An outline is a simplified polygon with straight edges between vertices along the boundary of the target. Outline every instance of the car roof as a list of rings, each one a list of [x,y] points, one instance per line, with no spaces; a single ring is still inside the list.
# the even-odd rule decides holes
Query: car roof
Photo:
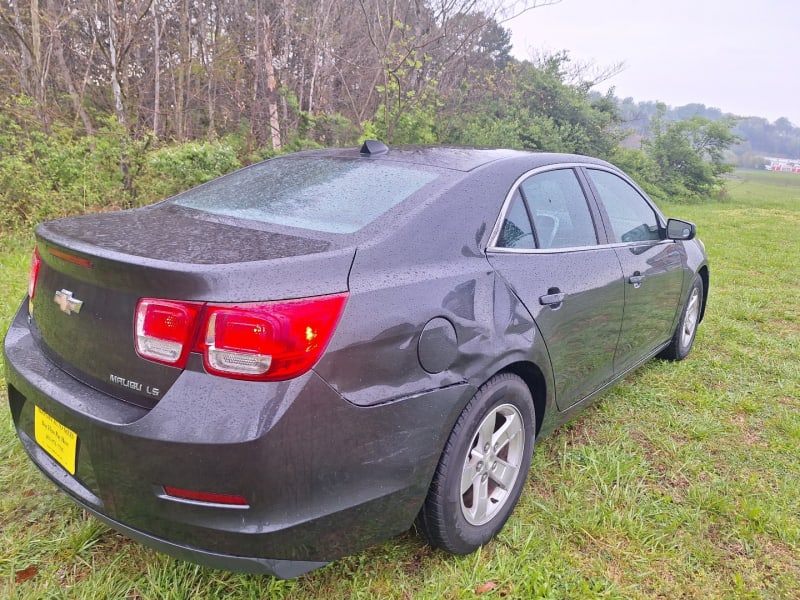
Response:
[[[346,158],[405,163],[468,172],[493,162],[514,159],[523,159],[526,163],[526,167],[530,169],[553,164],[570,163],[607,164],[603,161],[586,156],[571,154],[527,151],[523,150],[478,148],[446,146],[400,146],[398,147],[389,147],[386,151],[370,155],[362,152],[357,148],[348,148],[306,151],[286,156],[291,157],[321,157]]]

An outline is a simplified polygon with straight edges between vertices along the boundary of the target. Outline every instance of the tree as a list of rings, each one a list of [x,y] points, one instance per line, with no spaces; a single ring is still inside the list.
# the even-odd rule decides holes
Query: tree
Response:
[[[721,175],[733,170],[733,166],[725,162],[725,151],[741,139],[732,132],[735,123],[733,119],[714,121],[697,116],[674,122],[667,122],[664,118],[666,107],[661,105],[657,114],[650,124],[652,137],[644,142],[643,147],[646,154],[657,166],[657,181],[653,182],[668,195],[676,199],[685,198],[697,198],[707,196],[719,190],[722,184]]]
[[[611,93],[603,95],[591,94],[591,82],[567,82],[573,76],[568,53],[562,52],[542,57],[536,62],[510,63],[502,73],[486,73],[483,77],[470,79],[475,83],[465,85],[462,98],[463,104],[455,109],[444,140],[451,143],[502,146],[609,157],[622,135],[617,129],[619,119],[616,101]]]

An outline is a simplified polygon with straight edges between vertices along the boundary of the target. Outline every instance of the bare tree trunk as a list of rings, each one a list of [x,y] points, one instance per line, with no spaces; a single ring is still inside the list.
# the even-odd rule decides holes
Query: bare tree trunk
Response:
[[[161,82],[160,78],[161,74],[160,63],[160,50],[161,30],[159,26],[157,8],[158,0],[154,0],[151,6],[153,17],[153,23],[154,31],[153,44],[154,92],[153,121],[152,129],[154,138],[159,140],[160,124],[160,108]]]
[[[97,48],[97,34],[96,30],[93,26],[91,29],[92,33],[92,40],[89,53],[86,61],[86,65],[79,95],[81,107],[83,106],[83,98],[85,98],[86,87],[89,83],[95,49]]]
[[[114,108],[118,124],[122,127],[125,132],[124,136],[120,143],[119,167],[122,177],[123,189],[128,196],[122,203],[127,206],[131,206],[134,197],[129,155],[129,142],[127,138],[127,122],[119,77],[119,54],[116,0],[107,0],[108,44],[108,56],[112,91],[114,102]]]
[[[115,0],[107,0],[108,14],[108,39],[112,94],[113,94],[115,111],[118,123],[123,126],[127,125],[121,87],[119,80],[118,47],[117,13]]]
[[[35,102],[35,109],[45,132],[50,133],[50,118],[47,110],[46,85],[48,74],[48,66],[42,51],[41,18],[38,0],[31,0],[30,8],[31,28],[31,39],[30,48],[31,58],[33,95]]]
[[[36,74],[37,80],[40,78],[41,56],[41,35],[40,26],[39,5],[38,0],[30,0],[31,32],[31,46],[33,58],[33,64]],[[39,82],[36,81],[37,87]]]
[[[60,72],[61,77],[67,87],[68,93],[72,102],[75,113],[73,127],[77,126],[77,121],[80,117],[87,135],[94,136],[94,129],[90,119],[83,105],[83,95],[76,89],[72,75],[64,55],[64,48],[60,24],[58,22],[53,28],[52,36],[54,51]],[[57,8],[55,5],[55,0],[48,0],[48,10],[51,15],[57,15]]]
[[[29,76],[32,69],[32,53],[25,40],[25,34],[24,27],[19,10],[19,6],[17,2],[12,3],[14,14],[14,24],[12,28],[16,36],[19,43],[19,49],[21,60],[21,67],[19,70],[20,83],[23,90],[32,95],[31,91],[32,89]]]
[[[185,141],[185,100],[187,95],[188,81],[189,76],[187,64],[189,61],[189,52],[190,54],[189,42],[188,20],[189,20],[188,0],[183,0],[180,18],[180,44],[179,51],[180,61],[177,71],[177,88],[175,96],[175,118],[176,136],[179,142]]]
[[[317,40],[314,41],[314,51],[312,55],[312,72],[309,83],[308,102],[308,106],[307,110],[310,115],[313,115],[314,107],[314,102],[315,86],[317,78],[319,63]]]
[[[263,38],[266,73],[267,77],[267,97],[269,117],[269,122],[272,146],[273,150],[280,150],[281,146],[281,141],[280,122],[278,114],[278,107],[276,101],[276,83],[274,71],[272,50],[271,43],[271,27],[270,20],[268,15],[264,15],[264,40]]]
[[[209,17],[204,17],[199,37],[200,41],[200,58],[206,74],[206,109],[208,121],[207,130],[207,140],[212,141],[217,137],[216,116],[217,100],[216,95],[218,84],[218,72],[217,61],[221,61],[218,43],[220,28],[220,6],[213,6],[209,9],[213,11]]]
[[[305,98],[305,85],[301,84],[306,80],[306,64],[311,60],[309,57],[310,52],[308,48],[305,48],[303,54],[300,66],[299,81],[299,85],[296,85],[298,98],[298,102],[297,103],[300,110],[303,110],[306,105]]]
[[[250,127],[251,135],[255,138],[256,144],[261,145],[263,142],[261,122],[260,97],[260,91],[265,60],[263,54],[264,43],[258,43],[261,37],[261,28],[264,17],[261,2],[256,0],[256,17],[254,21],[255,61],[253,76],[253,86],[250,110]]]
[[[314,114],[319,84],[320,68],[326,66],[329,56],[329,23],[334,2],[325,0],[321,0],[314,8],[314,14],[312,66],[312,74],[309,82],[308,103],[308,110],[309,114]]]

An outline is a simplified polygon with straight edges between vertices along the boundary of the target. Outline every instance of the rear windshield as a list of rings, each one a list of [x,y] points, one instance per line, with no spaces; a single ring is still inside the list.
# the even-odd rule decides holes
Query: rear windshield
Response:
[[[436,173],[419,169],[360,160],[339,160],[332,158],[304,158],[277,158],[253,166],[180,194],[173,201],[179,205],[217,214],[331,233],[352,233],[362,228],[436,178]]]

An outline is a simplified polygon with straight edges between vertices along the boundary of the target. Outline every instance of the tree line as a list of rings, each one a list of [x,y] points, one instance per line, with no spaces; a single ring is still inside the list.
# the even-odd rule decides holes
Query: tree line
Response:
[[[671,121],[679,121],[700,117],[710,121],[732,123],[732,131],[741,139],[730,148],[731,158],[738,166],[756,168],[764,166],[764,156],[790,158],[800,158],[800,127],[794,126],[788,118],[781,117],[772,122],[762,117],[750,116],[737,116],[724,112],[718,108],[707,106],[701,103],[692,103],[682,106],[665,108],[664,117]],[[659,113],[659,103],[650,101],[638,102],[629,97],[619,101],[620,115],[626,128],[642,138],[651,137],[650,121]]]
[[[627,134],[618,102],[612,93],[594,94],[592,86],[610,74],[573,64],[566,51],[520,62],[511,56],[510,33],[502,24],[513,15],[556,0],[131,0],[0,0],[0,229],[7,230],[46,218],[80,211],[141,205],[246,164],[278,153],[311,147],[352,145],[367,136],[393,143],[428,143],[498,146],[590,154],[624,163],[654,192],[692,196],[713,191],[719,166],[714,148],[693,143],[708,123],[695,121],[692,126],[632,154],[618,145]],[[684,168],[655,147],[686,142],[703,165],[715,164],[710,183],[693,187],[660,181],[666,168]],[[731,144],[731,139],[717,136],[713,144]]]
[[[499,21],[552,0],[512,0],[505,2],[462,0],[5,0],[0,11],[0,41],[3,61],[0,81],[7,91],[33,99],[37,119],[46,131],[56,119],[76,122],[86,135],[94,135],[101,117],[110,113],[129,133],[180,142],[198,139],[215,139],[233,132],[246,133],[255,145],[278,150],[298,133],[311,132],[321,143],[335,144],[353,137],[352,128],[380,116],[382,132],[391,137],[404,111],[422,102],[433,88],[445,97],[464,84],[476,69],[504,67],[509,58],[509,35]]]

